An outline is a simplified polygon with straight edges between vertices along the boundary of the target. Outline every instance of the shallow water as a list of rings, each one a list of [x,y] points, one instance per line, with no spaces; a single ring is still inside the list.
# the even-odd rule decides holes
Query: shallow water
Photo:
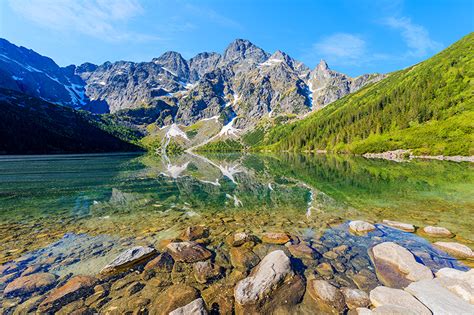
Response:
[[[321,155],[257,155],[221,154],[201,156],[188,154],[163,159],[154,156],[130,154],[108,155],[78,155],[56,156],[0,157],[0,264],[19,258],[23,267],[48,261],[50,270],[61,276],[68,274],[95,274],[120,251],[134,244],[150,245],[158,248],[161,240],[177,237],[188,226],[196,224],[206,225],[211,231],[210,248],[218,248],[230,232],[245,231],[259,236],[264,232],[285,232],[311,242],[318,239],[328,248],[343,244],[355,248],[356,255],[363,252],[360,265],[371,268],[365,251],[374,240],[393,240],[424,253],[419,256],[435,270],[445,265],[463,269],[462,265],[432,248],[430,244],[418,236],[379,226],[366,241],[352,239],[344,222],[357,219],[379,222],[385,218],[419,225],[438,225],[446,227],[456,234],[456,241],[466,244],[472,248],[474,243],[474,175],[472,164],[440,161],[414,161],[402,163],[382,160],[368,160],[360,157]],[[51,264],[50,257],[68,258],[69,264]],[[96,257],[89,251],[100,243]]]

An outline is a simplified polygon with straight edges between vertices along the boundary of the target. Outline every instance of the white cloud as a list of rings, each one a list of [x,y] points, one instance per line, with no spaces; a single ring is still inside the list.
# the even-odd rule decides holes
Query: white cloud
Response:
[[[144,10],[137,0],[122,0],[118,1],[110,0],[9,0],[10,7],[18,14],[42,27],[64,32],[77,32],[102,39],[111,41],[130,40],[139,41],[160,39],[155,36],[146,34],[130,32],[121,30],[120,26],[129,20],[139,15],[143,14]]]
[[[359,64],[366,55],[367,54],[366,41],[358,35],[347,33],[337,33],[323,38],[312,46],[311,53],[316,58],[323,58],[327,60],[332,64],[339,65],[352,65]]]
[[[394,17],[390,17],[383,20],[383,24],[387,25],[392,28],[401,31],[401,35],[406,44],[409,48],[408,55],[415,57],[422,57],[426,56],[430,52],[439,50],[442,46],[441,44],[431,39],[427,30],[423,26],[412,23],[412,22],[409,18],[403,17],[398,18]]]

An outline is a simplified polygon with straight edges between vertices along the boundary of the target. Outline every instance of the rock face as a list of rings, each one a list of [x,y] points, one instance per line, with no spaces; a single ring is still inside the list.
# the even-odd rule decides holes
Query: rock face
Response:
[[[46,290],[52,287],[56,282],[56,276],[52,274],[48,273],[36,273],[30,275],[24,276],[17,278],[8,284],[5,288],[3,293],[7,296],[26,295],[31,294],[35,292],[41,292]]]
[[[401,307],[406,307],[410,310],[417,314],[424,315],[429,315],[432,313],[426,307],[410,294],[408,292],[401,290],[380,286],[370,291],[370,300],[373,306],[377,307],[385,305],[393,305]]]
[[[355,78],[351,78],[347,75],[336,72],[330,69],[325,61],[322,59],[315,69],[311,72],[308,84],[312,93],[314,107],[321,108],[330,103],[348,94],[356,91],[368,83],[376,82],[382,79],[385,76],[377,75],[363,75]]]
[[[100,273],[106,275],[124,271],[136,265],[145,261],[151,257],[156,253],[155,249],[148,247],[138,246],[129,249],[123,252],[118,256],[109,264],[104,267]]]
[[[474,258],[474,254],[472,250],[468,247],[465,245],[454,242],[436,242],[432,245],[446,252],[452,256],[456,258],[463,259]]]
[[[375,226],[369,223],[363,221],[358,220],[354,221],[351,221],[349,224],[349,230],[356,234],[364,234],[369,232],[375,230]]]
[[[407,232],[413,232],[415,231],[415,227],[411,224],[404,223],[396,221],[387,220],[383,220],[383,224],[384,224],[393,228],[394,228]]]
[[[252,272],[251,276],[242,280],[235,286],[234,293],[235,299],[237,303],[243,306],[251,304],[256,304],[260,301],[271,295],[272,291],[283,282],[286,277],[293,275],[290,260],[283,251],[277,250],[268,254]]]
[[[75,276],[68,281],[62,286],[52,291],[44,301],[40,304],[39,309],[42,312],[54,312],[58,310],[63,306],[67,304],[80,298],[86,297],[94,292],[93,288],[97,280],[95,278],[87,276]]]
[[[175,261],[190,263],[205,260],[211,257],[211,252],[199,245],[193,242],[182,242],[172,243],[168,244],[166,248]]]
[[[171,315],[207,315],[208,313],[205,307],[204,302],[202,298],[199,298],[188,304],[173,311],[168,314]]]
[[[189,125],[201,119],[222,114],[229,119],[237,115],[236,128],[245,129],[254,126],[262,117],[292,114],[303,114],[315,109],[320,108],[337,99],[383,77],[377,74],[352,78],[332,70],[323,62],[311,72],[309,68],[280,51],[270,54],[247,40],[237,39],[228,45],[223,54],[204,52],[186,61],[179,53],[170,51],[150,61],[137,63],[128,61],[106,62],[101,65],[86,63],[79,66],[60,67],[50,59],[25,48],[16,46],[5,40],[0,41],[0,71],[2,75],[0,87],[16,90],[51,102],[101,113],[105,112],[118,113],[132,119],[136,123],[156,123],[160,126],[174,122]]]
[[[25,94],[43,99],[50,102],[73,107],[83,107],[89,100],[85,93],[85,82],[78,76],[74,73],[76,67],[72,65],[64,68],[60,67],[51,59],[26,48],[17,46],[4,39],[0,39],[0,71],[1,75],[0,86],[9,89],[25,93]]]
[[[443,227],[428,226],[423,228],[423,232],[428,235],[434,237],[450,237],[454,235],[447,229]]]
[[[324,280],[317,280],[313,279],[313,280],[308,281],[307,290],[312,299],[316,302],[321,311],[326,311],[332,313],[342,313],[345,307],[344,297],[340,290],[335,287],[328,282]]]
[[[423,280],[411,283],[405,290],[414,296],[426,306],[435,314],[474,314],[474,306],[464,300],[451,292],[432,279],[430,280]]]
[[[423,264],[418,263],[412,253],[406,249],[392,242],[385,242],[377,245],[370,249],[369,252],[376,270],[377,276],[382,283],[387,286],[397,288],[405,288],[410,282],[433,278],[431,270]]]

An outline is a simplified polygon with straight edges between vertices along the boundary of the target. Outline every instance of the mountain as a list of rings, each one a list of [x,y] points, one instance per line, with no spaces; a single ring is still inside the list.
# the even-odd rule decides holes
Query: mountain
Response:
[[[0,38],[0,87],[6,88],[24,93],[31,96],[38,97],[44,100],[72,107],[81,107],[87,103],[88,99],[85,93],[85,83],[80,77],[74,74],[75,70],[75,66],[70,66],[63,68],[59,67],[52,59],[43,56],[27,48],[15,46],[6,40]]]
[[[337,101],[299,121],[274,127],[258,145],[264,150],[328,150],[361,154],[369,152],[382,152],[399,149],[411,150],[415,155],[474,155],[474,33],[471,33],[440,53],[425,61],[400,71],[390,74],[386,79],[366,87]],[[348,81],[337,75],[330,74],[322,62],[312,74],[320,83],[324,80],[344,82],[349,89],[356,83],[358,79]]]
[[[137,140],[138,134],[106,117],[83,111],[78,111],[68,107],[49,103],[45,101],[14,90],[0,89],[0,140],[0,154],[40,154],[63,153],[87,153],[110,152],[138,151],[142,148],[129,142],[133,139]]]
[[[237,39],[228,45],[223,54],[203,52],[188,60],[184,59],[178,52],[170,51],[148,62],[132,62],[126,61],[106,62],[101,65],[86,63],[76,66],[60,67],[52,60],[24,47],[19,47],[4,40],[0,40],[0,88],[11,89],[49,102],[95,113],[110,113],[112,117],[147,134],[146,144],[164,142],[163,130],[168,130],[174,123],[181,131],[191,128],[196,132],[203,126],[199,121],[215,122],[217,127],[205,128],[194,141],[180,141],[183,149],[199,146],[221,140],[237,140],[243,135],[259,127],[263,122],[295,119],[325,106],[331,102],[368,84],[383,79],[383,75],[375,74],[352,78],[330,69],[324,61],[313,70],[281,51],[271,54],[247,40]]]

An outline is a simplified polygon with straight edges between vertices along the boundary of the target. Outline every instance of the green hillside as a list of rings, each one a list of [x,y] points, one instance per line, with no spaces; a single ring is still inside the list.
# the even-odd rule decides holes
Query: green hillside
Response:
[[[107,152],[138,151],[143,149],[132,143],[137,143],[139,134],[135,131],[119,123],[106,115],[96,115],[88,112],[75,110],[65,106],[56,105],[12,90],[0,89],[0,154],[41,154],[64,153],[84,153]]]
[[[385,79],[341,99],[300,121],[272,128],[266,135],[260,150],[293,151],[325,150],[360,154],[368,152],[381,152],[398,149],[410,149],[416,154],[441,155],[474,155],[474,33],[471,33],[442,52],[427,60],[411,67],[391,74]]]

